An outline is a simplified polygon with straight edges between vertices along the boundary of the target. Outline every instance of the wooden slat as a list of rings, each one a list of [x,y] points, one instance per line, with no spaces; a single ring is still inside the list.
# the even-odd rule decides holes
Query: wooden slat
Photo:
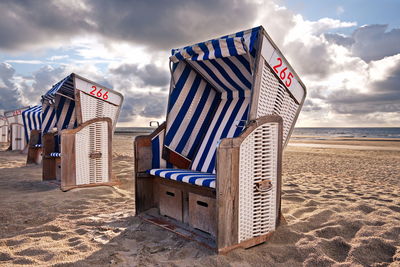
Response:
[[[216,234],[216,199],[203,196],[197,194],[189,193],[189,225],[193,227],[211,234],[214,238]]]
[[[30,138],[28,147],[27,160],[26,164],[39,164],[41,161],[41,156],[42,148],[35,147],[36,144],[38,144],[41,137],[41,131],[39,130],[32,130],[30,134]]]
[[[56,178],[56,173],[55,158],[51,157],[49,157],[49,153],[54,152],[55,146],[54,133],[47,133],[42,136],[43,151],[42,172],[42,179],[45,180],[55,180]]]
[[[64,133],[64,131],[62,135],[61,150],[61,187],[65,188],[71,186],[76,186],[76,166],[75,143],[75,134],[71,133]]]
[[[218,249],[234,245],[238,243],[238,198],[239,190],[238,186],[239,162],[239,148],[233,146],[233,139],[223,139],[217,150],[217,219],[217,239],[216,241]]]

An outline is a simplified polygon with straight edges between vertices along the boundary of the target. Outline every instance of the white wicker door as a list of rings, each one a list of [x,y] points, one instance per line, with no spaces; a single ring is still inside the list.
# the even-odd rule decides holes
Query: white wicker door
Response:
[[[109,149],[108,125],[106,121],[99,121],[91,124],[84,128],[76,134],[75,138],[76,168],[76,184],[78,185],[100,183],[105,183],[110,181],[109,172]]]
[[[278,123],[273,122],[264,124],[258,127],[248,136],[245,139],[240,146],[239,181],[239,242],[263,235],[275,230],[277,213],[278,174],[278,157],[279,127]]]
[[[11,124],[11,129],[12,135],[11,133],[12,139],[11,141],[12,145],[12,150],[23,150],[25,145],[24,131],[24,127],[22,125],[18,124]]]

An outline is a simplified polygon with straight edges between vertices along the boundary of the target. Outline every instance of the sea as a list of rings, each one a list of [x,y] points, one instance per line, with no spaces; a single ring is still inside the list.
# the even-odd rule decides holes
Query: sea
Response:
[[[292,134],[292,138],[303,137],[321,137],[354,138],[400,138],[400,127],[368,127],[362,128],[332,127],[329,128],[325,127],[296,127]],[[116,133],[123,134],[147,134],[152,132],[156,128],[152,127],[116,127]]]

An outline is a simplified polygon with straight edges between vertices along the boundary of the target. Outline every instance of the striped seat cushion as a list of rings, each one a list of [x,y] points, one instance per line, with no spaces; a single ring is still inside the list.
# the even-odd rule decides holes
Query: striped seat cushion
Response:
[[[61,153],[57,152],[53,152],[49,154],[51,155],[49,156],[54,157],[61,157]]]
[[[152,175],[168,179],[189,183],[195,185],[213,188],[215,188],[216,174],[198,172],[196,171],[180,169],[152,169],[147,172]]]

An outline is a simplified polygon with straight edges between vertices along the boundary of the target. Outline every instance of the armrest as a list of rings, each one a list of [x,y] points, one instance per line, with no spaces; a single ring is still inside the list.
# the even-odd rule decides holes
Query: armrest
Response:
[[[159,133],[166,128],[166,123],[164,122],[152,133],[148,135],[136,136],[134,139],[134,151],[135,177],[137,177],[144,173],[152,167],[152,147],[151,140]]]

